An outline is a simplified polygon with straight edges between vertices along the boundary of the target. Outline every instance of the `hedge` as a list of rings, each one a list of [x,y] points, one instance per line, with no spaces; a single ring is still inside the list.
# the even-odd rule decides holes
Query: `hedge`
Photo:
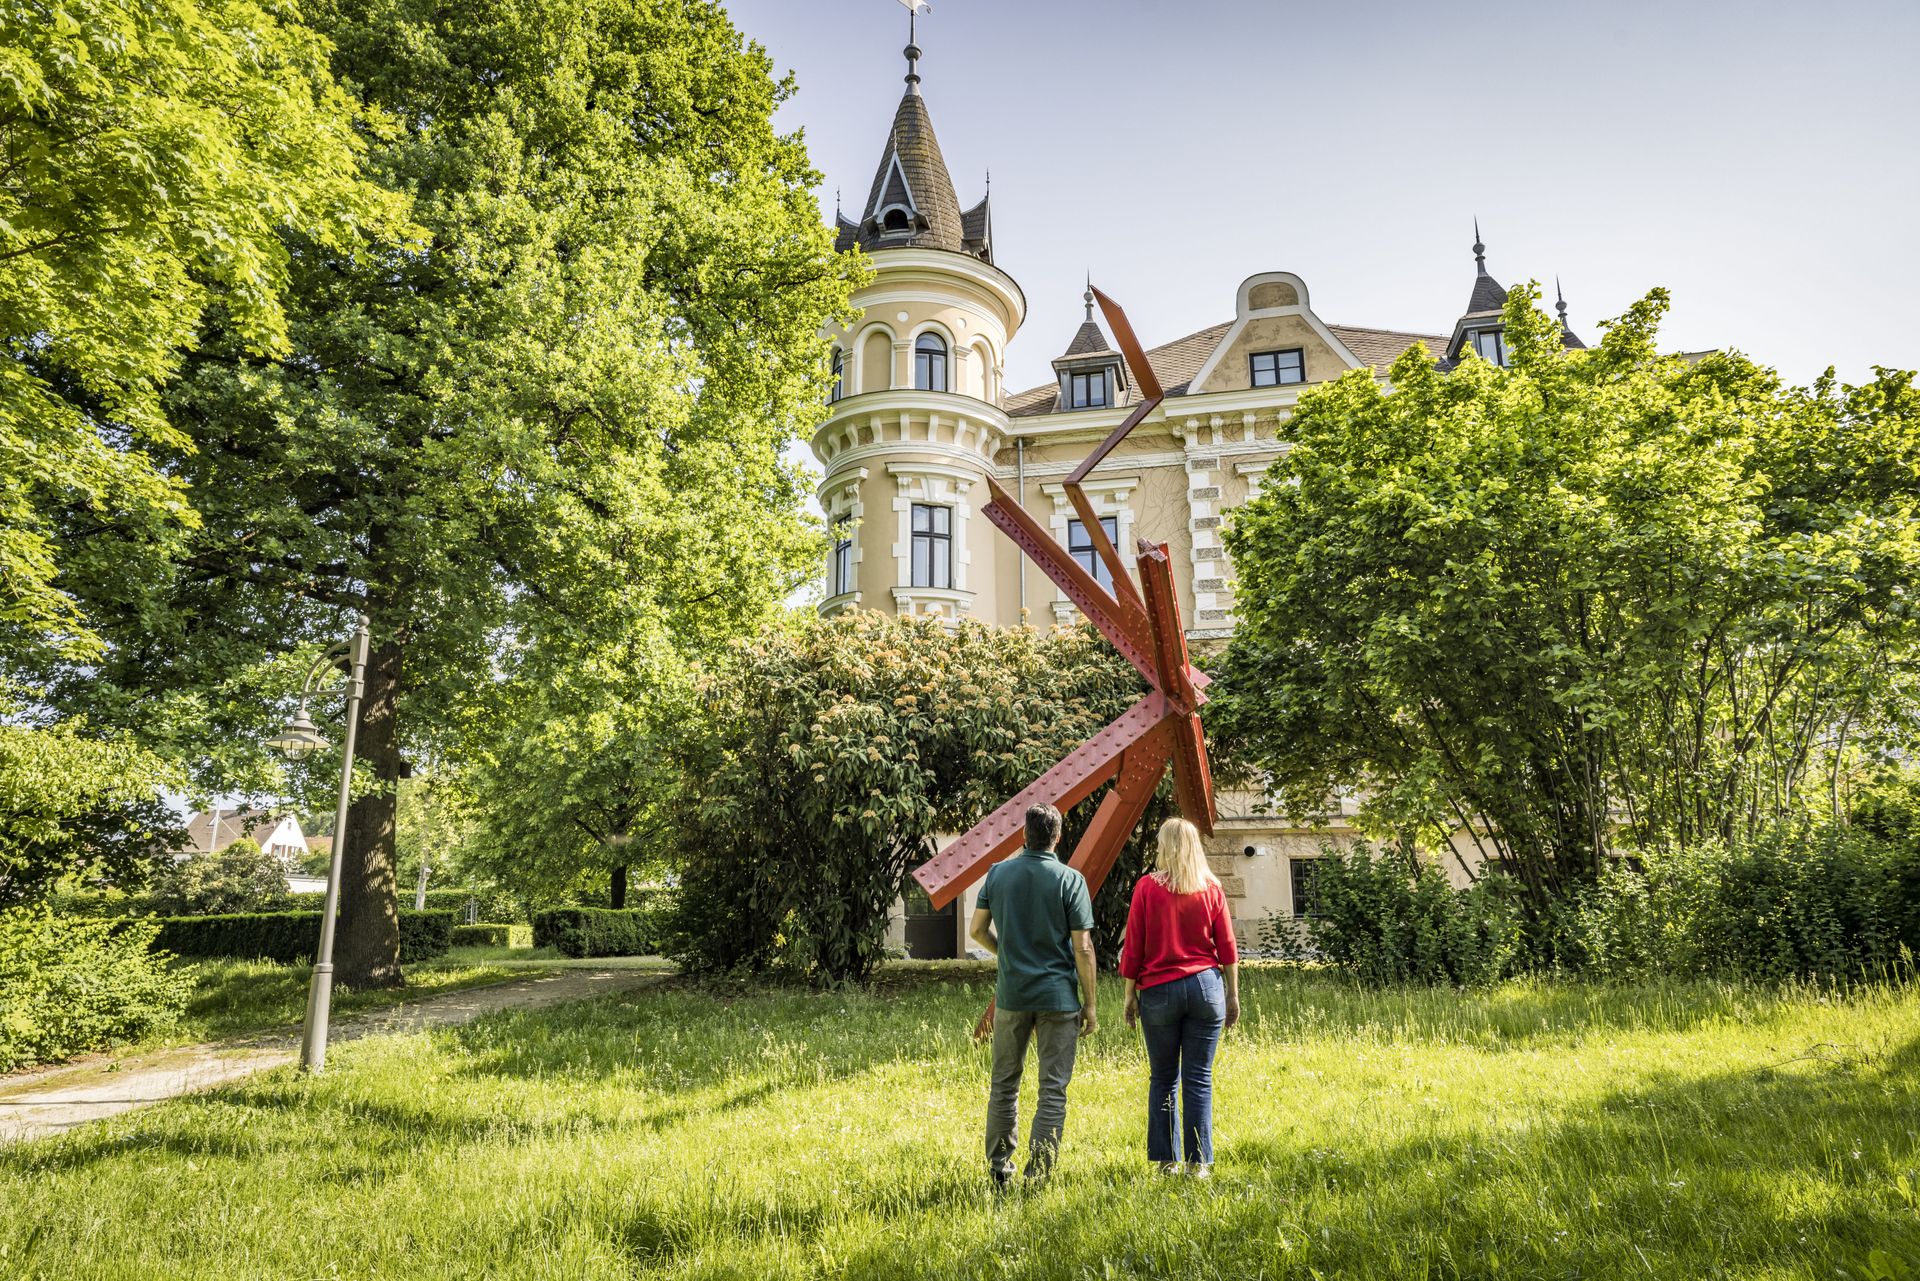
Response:
[[[532,945],[532,928],[523,924],[497,923],[477,923],[455,926],[452,933],[452,945],[457,947],[470,946],[505,947],[527,947]]]
[[[192,990],[191,976],[170,966],[167,955],[150,950],[157,928],[149,922],[57,917],[43,910],[0,911],[0,1072],[61,1059],[165,1030],[177,1020]]]
[[[317,951],[321,918],[320,912],[281,912],[146,918],[159,926],[154,946],[187,958],[226,957],[257,958],[284,963],[310,961]],[[456,915],[452,912],[399,910],[401,963],[415,963],[441,955],[451,946]]]
[[[533,941],[536,947],[552,946],[568,957],[595,957],[657,954],[662,948],[659,925],[661,913],[657,906],[644,906],[636,909],[563,908],[536,913],[533,922]]]

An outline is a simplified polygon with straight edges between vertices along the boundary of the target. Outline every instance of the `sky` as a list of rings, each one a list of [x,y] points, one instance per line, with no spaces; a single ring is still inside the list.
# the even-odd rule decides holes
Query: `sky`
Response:
[[[992,173],[995,261],[1024,288],[1029,318],[1008,352],[1007,387],[1044,383],[1079,322],[1085,275],[1121,302],[1149,346],[1231,318],[1236,284],[1256,271],[1289,270],[1305,279],[1314,311],[1329,322],[1446,334],[1465,306],[1473,278],[1473,219],[1480,220],[1490,271],[1502,284],[1562,280],[1574,329],[1592,342],[1599,324],[1657,285],[1674,296],[1663,336],[1673,350],[1734,347],[1804,383],[1831,365],[1844,380],[1866,379],[1874,365],[1920,366],[1920,74],[1920,4],[1610,0],[1606,5],[1185,0],[936,0],[919,22],[922,89],[963,208],[978,199]],[[804,133],[830,220],[838,187],[857,218],[903,86],[906,12],[898,0],[729,0],[731,17],[798,85],[776,123]]]

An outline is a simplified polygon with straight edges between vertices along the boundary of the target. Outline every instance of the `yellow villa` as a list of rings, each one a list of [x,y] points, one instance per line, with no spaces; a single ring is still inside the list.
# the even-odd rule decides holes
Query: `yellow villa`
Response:
[[[1078,611],[979,513],[992,475],[1097,577],[1107,575],[1061,489],[1062,478],[1127,415],[1133,396],[1127,370],[1085,296],[1086,320],[1058,347],[1054,381],[1019,391],[1003,386],[1005,354],[1022,329],[1027,302],[1018,283],[995,265],[990,201],[962,208],[937,143],[917,71],[918,49],[909,46],[907,81],[859,219],[838,216],[837,247],[869,254],[874,278],[854,296],[858,321],[832,334],[835,381],[829,413],[811,440],[824,474],[818,497],[836,534],[827,565],[823,615],[861,608],[1001,625],[1071,623]],[[1379,375],[1416,342],[1450,365],[1470,346],[1488,361],[1504,362],[1500,312],[1506,292],[1488,273],[1476,226],[1476,271],[1466,312],[1428,334],[1330,323],[1315,312],[1306,280],[1287,270],[1259,270],[1239,284],[1229,319],[1146,352],[1167,399],[1085,483],[1110,537],[1125,551],[1141,536],[1169,545],[1190,644],[1199,649],[1228,637],[1234,621],[1234,574],[1221,539],[1222,515],[1258,492],[1269,467],[1287,452],[1286,422],[1302,389],[1364,367]],[[1268,917],[1308,911],[1312,864],[1324,840],[1350,836],[1351,803],[1332,797],[1319,825],[1299,828],[1263,811],[1258,796],[1223,793],[1211,851],[1245,944]],[[894,936],[916,956],[955,956],[972,893],[943,913],[909,900]],[[1566,326],[1562,300],[1563,341],[1583,345]]]

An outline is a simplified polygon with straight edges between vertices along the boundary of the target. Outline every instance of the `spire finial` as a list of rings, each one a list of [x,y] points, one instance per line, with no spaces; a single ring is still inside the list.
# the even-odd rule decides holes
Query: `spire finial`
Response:
[[[1567,313],[1568,309],[1561,286],[1560,278],[1556,275],[1556,295],[1557,299],[1556,308],[1563,329],[1568,327]]]
[[[904,51],[909,66],[905,77],[908,95],[917,95],[920,77],[917,71],[917,61],[922,51],[917,47],[916,30],[917,15],[921,12],[932,13],[931,4],[926,0],[899,0],[909,10],[909,42]]]
[[[1085,319],[1088,323],[1092,321],[1094,301],[1089,271],[1086,284],[1086,292],[1082,295],[1085,308]]]
[[[1476,260],[1477,273],[1482,276],[1487,274],[1485,262],[1485,246],[1482,239],[1476,216],[1474,222],[1475,241],[1473,248]]]

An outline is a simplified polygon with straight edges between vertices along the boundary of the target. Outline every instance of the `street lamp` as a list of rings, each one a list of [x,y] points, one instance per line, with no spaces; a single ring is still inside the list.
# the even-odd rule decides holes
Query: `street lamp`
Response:
[[[368,617],[360,613],[350,642],[332,645],[316,662],[304,682],[298,713],[267,743],[297,761],[327,744],[310,719],[307,708],[319,673],[346,658],[350,677],[346,688],[345,731],[335,824],[317,954],[302,1033],[301,1060],[303,1070],[316,1074],[323,1069],[326,1054],[333,970],[332,957],[356,739],[370,639]]]

